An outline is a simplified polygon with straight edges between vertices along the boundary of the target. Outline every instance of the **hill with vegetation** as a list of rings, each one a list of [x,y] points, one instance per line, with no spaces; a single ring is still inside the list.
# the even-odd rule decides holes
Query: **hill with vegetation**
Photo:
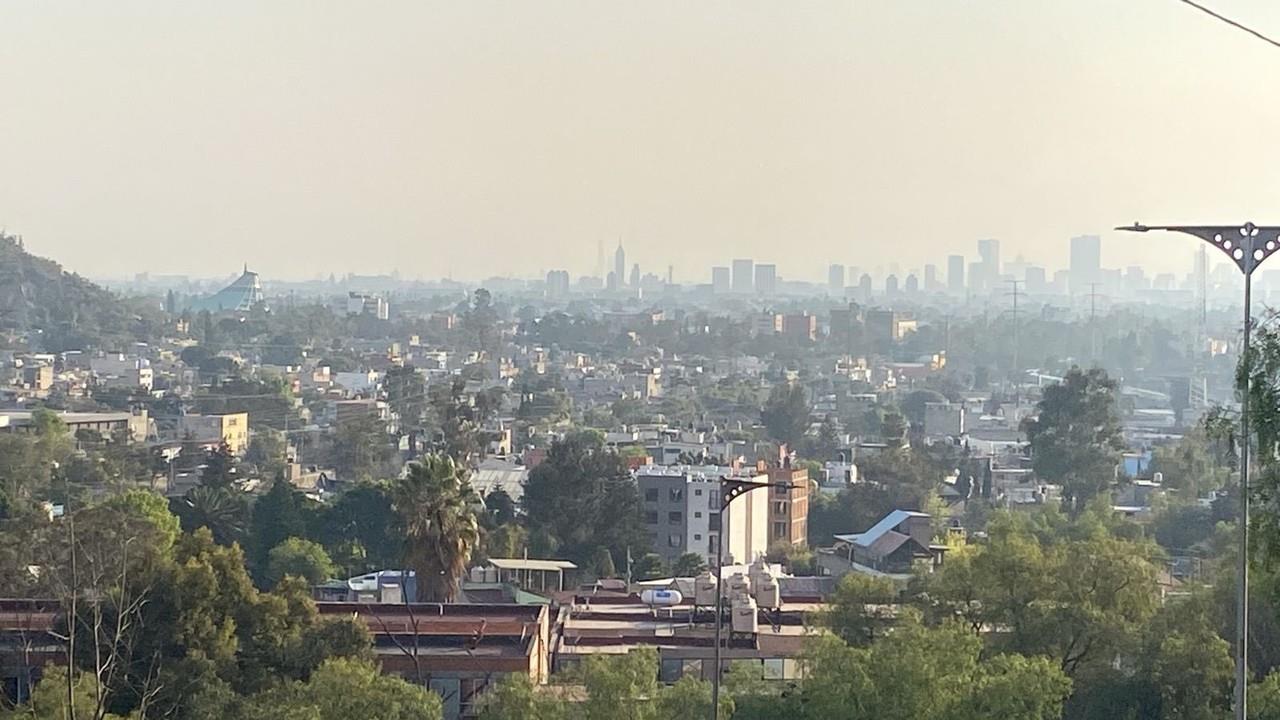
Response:
[[[155,326],[151,311],[135,301],[122,298],[75,273],[66,271],[56,262],[30,254],[25,250],[21,238],[0,232],[0,332],[28,337],[33,347],[49,351],[89,348],[115,349],[130,341],[149,339]]]

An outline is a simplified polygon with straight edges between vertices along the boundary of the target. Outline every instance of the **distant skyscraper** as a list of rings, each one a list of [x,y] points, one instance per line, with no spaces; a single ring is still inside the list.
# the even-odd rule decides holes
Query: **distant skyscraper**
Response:
[[[731,289],[731,272],[729,267],[723,266],[714,266],[712,269],[712,291],[717,294],[728,293]]]
[[[632,267],[629,284],[633,288],[640,288],[641,274],[639,265],[636,262]]]
[[[963,256],[959,255],[952,255],[948,257],[947,284],[949,290],[952,294],[959,295],[963,295],[965,290],[965,260]]]
[[[732,261],[732,290],[736,293],[751,293],[754,286],[754,263],[752,259],[736,259]]]
[[[1032,293],[1043,293],[1047,291],[1046,269],[1042,267],[1033,265],[1028,265],[1025,270],[1025,283],[1027,292]]]
[[[977,242],[979,258],[986,265],[998,269],[1000,265],[999,256],[999,241],[995,239],[982,239]]]
[[[858,294],[859,298],[864,302],[869,301],[872,293],[872,277],[868,274],[865,273],[860,276],[858,284],[859,291]]]
[[[911,273],[907,275],[905,282],[904,289],[907,294],[916,294],[919,290],[919,279],[915,273]]]
[[[776,292],[776,266],[772,264],[757,264],[754,269],[754,280],[756,293],[763,296],[773,296]]]
[[[885,278],[885,294],[889,296],[893,296],[898,294],[899,286],[897,276],[892,273]]]
[[[1095,235],[1083,235],[1071,238],[1070,243],[1069,269],[1070,273],[1070,292],[1075,293],[1088,292],[1090,283],[1099,282],[1101,274],[1100,253],[1100,237]]]
[[[846,269],[844,265],[840,264],[833,264],[829,266],[828,281],[828,286],[830,291],[835,295],[842,294],[845,285]]]
[[[1070,272],[1067,270],[1059,270],[1054,272],[1051,291],[1056,294],[1064,294],[1068,293]]]
[[[969,262],[968,271],[968,288],[971,293],[976,295],[987,291],[991,287],[987,280],[987,272],[985,264],[981,261]]]
[[[620,240],[614,256],[614,273],[616,277],[616,283],[620,285],[625,282],[626,274],[626,255]]]
[[[938,290],[937,271],[937,266],[933,264],[926,264],[924,268],[924,289],[928,292],[933,292]]]
[[[606,278],[606,290],[611,291],[617,291],[619,288],[618,275],[616,271],[610,271]]]
[[[982,268],[981,272],[983,287],[987,289],[993,288],[999,282],[1001,269],[1000,258],[1000,250],[999,241],[995,239],[984,239],[978,241],[978,251]],[[972,286],[977,278],[971,277],[970,282]]]

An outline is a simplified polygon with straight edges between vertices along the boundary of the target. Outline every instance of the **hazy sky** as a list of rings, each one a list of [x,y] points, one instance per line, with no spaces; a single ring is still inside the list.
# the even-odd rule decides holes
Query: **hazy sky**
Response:
[[[399,270],[405,276],[474,278],[566,268],[576,275],[595,271],[598,241],[611,252],[619,236],[643,268],[705,283],[711,266],[741,255],[777,263],[783,276],[820,279],[828,262],[913,269],[958,251],[971,256],[978,237],[999,237],[1005,254],[1061,266],[1069,236],[1131,222],[1280,222],[1280,100],[1275,97],[1280,51],[1172,0],[845,0],[577,2],[424,2],[8,0],[0,4],[0,226],[24,235],[30,248],[91,276],[120,275],[140,270],[222,276],[248,264],[276,278]],[[1104,231],[1104,264],[1184,270],[1194,240],[1138,235],[1126,251]],[[1280,36],[1280,4],[1270,0],[1204,0],[1219,10]]]

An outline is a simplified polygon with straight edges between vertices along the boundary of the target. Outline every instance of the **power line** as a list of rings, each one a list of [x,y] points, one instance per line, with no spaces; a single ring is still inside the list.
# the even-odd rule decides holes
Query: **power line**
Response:
[[[1181,2],[1209,15],[1218,20],[1232,26],[1276,47],[1280,48],[1280,41],[1274,39],[1243,24],[1225,16],[1192,0],[1180,0]]]

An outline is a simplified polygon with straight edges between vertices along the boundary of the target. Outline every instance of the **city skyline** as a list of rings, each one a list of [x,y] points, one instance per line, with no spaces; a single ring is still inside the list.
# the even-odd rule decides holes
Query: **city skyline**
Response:
[[[48,4],[0,7],[0,66],[9,67],[0,149],[8,171],[0,181],[0,226],[26,237],[32,248],[91,274],[121,276],[133,271],[139,257],[115,249],[128,244],[182,251],[148,253],[147,266],[156,272],[187,273],[248,261],[270,277],[308,277],[338,269],[429,277],[483,277],[565,266],[575,274],[590,273],[597,244],[623,238],[633,262],[691,278],[738,255],[769,259],[783,276],[822,279],[830,262],[872,266],[889,262],[920,266],[990,236],[1042,266],[1065,266],[1065,239],[1133,222],[1268,222],[1269,190],[1280,181],[1280,151],[1261,141],[1280,118],[1280,106],[1254,91],[1277,61],[1271,49],[1176,3],[1142,0],[1122,5],[1090,0],[1058,6],[810,3],[802,12],[781,4],[709,4],[692,13],[683,4],[388,4],[375,14],[353,7],[232,2],[209,8],[122,1],[69,15]],[[1142,263],[1154,272],[1180,268],[1183,239],[1149,237],[1104,254],[1114,267]],[[1280,26],[1280,8],[1256,1],[1235,3],[1242,20]],[[1246,102],[1248,113],[1223,113]]]

